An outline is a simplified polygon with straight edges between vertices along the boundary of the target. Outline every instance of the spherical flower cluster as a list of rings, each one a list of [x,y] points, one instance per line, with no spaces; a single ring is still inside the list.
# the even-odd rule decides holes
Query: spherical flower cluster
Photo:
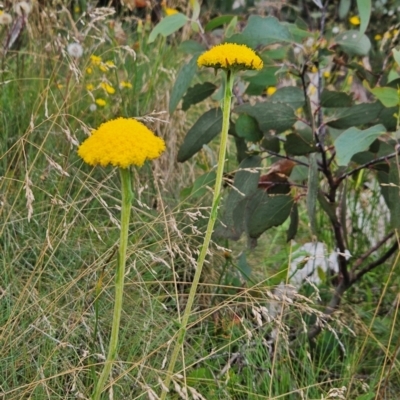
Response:
[[[11,15],[7,13],[0,10],[0,25],[7,25],[11,24],[12,20],[12,19]]]
[[[232,43],[226,43],[215,46],[201,55],[199,57],[197,62],[199,67],[203,66],[208,67],[241,70],[241,69],[260,70],[263,66],[263,62],[259,56],[251,49],[245,45],[241,45]]]
[[[67,47],[68,54],[72,57],[77,59],[81,57],[83,54],[83,47],[78,43],[69,43]]]
[[[98,165],[105,166],[110,165],[126,168],[131,165],[142,166],[146,160],[158,158],[165,149],[165,142],[160,138],[156,136],[143,124],[134,119],[118,118],[102,124],[98,129],[93,131],[91,136],[79,147],[78,154],[86,163],[93,166]]]

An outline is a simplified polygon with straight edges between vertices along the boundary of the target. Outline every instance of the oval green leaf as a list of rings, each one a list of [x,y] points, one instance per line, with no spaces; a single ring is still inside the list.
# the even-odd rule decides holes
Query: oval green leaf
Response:
[[[188,89],[183,99],[182,108],[185,111],[189,109],[191,105],[194,105],[204,100],[213,94],[217,86],[210,82],[205,82],[201,84],[197,84],[192,87]]]
[[[360,130],[355,127],[350,128],[341,133],[335,141],[334,144],[336,151],[336,160],[339,166],[347,166],[354,154],[367,150],[374,140],[382,134],[386,132],[386,128],[380,124],[365,130]]]
[[[171,114],[174,112],[182,97],[188,89],[193,78],[197,72],[198,69],[197,65],[197,61],[198,55],[194,55],[188,64],[184,65],[178,74],[174,85],[171,92],[169,106],[169,113]]]
[[[177,13],[170,16],[164,17],[153,29],[150,34],[148,39],[148,43],[154,42],[158,35],[166,37],[174,33],[184,26],[188,22],[188,18],[184,14],[180,13]]]
[[[255,118],[258,122],[260,128],[265,134],[272,130],[278,133],[284,132],[292,127],[296,123],[297,119],[294,109],[290,106],[284,103],[264,102],[262,103],[258,103],[253,106],[246,104],[239,106],[234,109],[234,112],[241,114],[241,113],[245,113]]]
[[[238,136],[241,137],[250,142],[258,142],[263,138],[263,134],[260,129],[256,120],[252,117],[246,114],[241,114],[238,118],[235,125],[235,129]]]
[[[357,55],[364,56],[368,54],[371,48],[371,43],[369,39],[366,35],[355,30],[349,30],[338,35],[335,40],[336,44],[346,53],[351,56]]]
[[[267,230],[275,226],[278,226],[283,224],[289,216],[293,205],[293,198],[289,195],[277,195],[269,196],[265,191],[260,191],[249,201],[253,204],[249,205],[253,210],[245,223],[247,222],[247,232],[251,238],[257,238]]]
[[[220,108],[215,108],[208,111],[200,117],[188,132],[178,152],[177,158],[178,162],[183,162],[187,160],[202,149],[203,145],[208,143],[222,131],[222,113]]]
[[[287,27],[280,23],[278,19],[274,17],[264,17],[252,15],[248,20],[248,22],[242,33],[232,35],[227,41],[227,42],[231,43],[244,44],[252,48],[255,48],[281,42],[292,42],[293,40],[291,35]]]
[[[371,0],[357,0],[357,5],[360,17],[361,22],[360,27],[360,34],[364,34],[368,26],[371,14],[371,10],[372,6],[371,4]]]

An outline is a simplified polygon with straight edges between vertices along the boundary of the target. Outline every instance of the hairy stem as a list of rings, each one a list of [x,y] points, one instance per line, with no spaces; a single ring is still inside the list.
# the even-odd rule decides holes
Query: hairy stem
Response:
[[[130,170],[121,168],[120,172],[122,187],[121,229],[120,236],[120,241],[115,281],[115,297],[114,310],[111,335],[107,358],[104,365],[103,370],[98,380],[92,396],[92,400],[99,400],[105,384],[110,374],[113,362],[115,361],[118,349],[118,339],[122,307],[126,258],[128,238],[128,232],[131,206],[133,198],[133,193],[131,187],[131,179]]]
[[[223,177],[225,159],[228,136],[232,92],[234,77],[233,73],[229,69],[226,73],[225,90],[223,102],[223,122],[221,136],[218,162],[214,192],[211,212],[206,231],[203,244],[197,262],[197,266],[189,294],[188,299],[179,330],[177,334],[177,338],[170,360],[160,399],[165,400],[168,392],[170,383],[173,375],[176,362],[184,340],[188,323],[201,274],[208,250],[217,216]]]

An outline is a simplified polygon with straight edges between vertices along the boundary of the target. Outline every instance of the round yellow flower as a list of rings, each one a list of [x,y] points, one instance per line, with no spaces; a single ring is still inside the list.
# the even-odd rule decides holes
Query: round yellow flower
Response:
[[[101,98],[99,98],[95,100],[95,103],[100,106],[103,107],[107,104],[105,100]]]
[[[107,83],[103,82],[100,84],[101,88],[102,88],[109,94],[114,94],[115,92],[115,88],[114,88],[110,85]]]
[[[146,160],[154,159],[159,157],[165,149],[165,143],[162,139],[158,137],[143,124],[135,119],[118,118],[102,124],[98,129],[93,131],[91,136],[79,147],[78,154],[86,163],[93,166],[98,165],[105,166],[110,165],[126,168],[131,165],[142,166]]]
[[[276,92],[277,88],[273,86],[271,86],[267,88],[266,92],[268,96],[271,96]]]
[[[201,66],[208,67],[241,70],[241,69],[260,70],[263,66],[263,62],[261,59],[253,50],[246,46],[232,43],[228,43],[215,46],[201,55],[198,59],[197,63],[200,68]]]
[[[132,88],[132,84],[129,82],[125,81],[121,81],[120,83],[120,87],[123,88]]]
[[[102,61],[101,57],[97,56],[93,54],[93,55],[90,56],[91,63],[94,65],[100,65],[100,64]]]
[[[164,10],[164,11],[167,17],[168,16],[173,15],[178,13],[179,11],[175,9],[166,7]]]
[[[353,25],[357,26],[360,25],[361,21],[359,16],[351,16],[353,17],[349,18],[349,22]]]

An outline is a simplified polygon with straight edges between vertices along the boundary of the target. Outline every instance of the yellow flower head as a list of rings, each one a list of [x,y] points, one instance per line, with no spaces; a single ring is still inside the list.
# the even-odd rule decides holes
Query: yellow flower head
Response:
[[[271,96],[276,92],[277,88],[273,86],[271,86],[267,88],[266,92],[268,96]]]
[[[381,34],[377,34],[374,36],[374,40],[377,41],[383,40],[382,39],[382,35]]]
[[[166,7],[164,10],[164,11],[167,17],[168,16],[173,15],[178,13],[179,11],[175,9]]]
[[[101,98],[99,98],[95,100],[95,103],[100,106],[103,107],[107,104],[105,100]]]
[[[90,75],[91,74],[93,73],[93,69],[91,67],[87,67],[89,68],[86,68],[86,73]]]
[[[110,165],[126,168],[131,165],[142,166],[146,160],[154,159],[159,157],[165,149],[165,142],[160,138],[156,136],[143,124],[134,119],[118,118],[104,123],[97,129],[92,131],[92,135],[81,144],[78,150],[78,155],[88,164],[93,166],[98,165],[105,166]]]
[[[120,87],[123,88],[132,88],[132,84],[129,82],[125,81],[121,81],[120,83]]]
[[[115,92],[115,88],[108,84],[108,83],[103,82],[99,85],[109,94],[114,94]]]
[[[116,67],[113,61],[109,60],[105,62],[105,65],[110,68],[116,68]]]
[[[90,58],[91,61],[93,65],[100,65],[100,64],[102,61],[101,57],[95,55],[91,55]]]
[[[89,91],[93,91],[94,89],[94,85],[90,83],[86,85],[86,89]]]
[[[239,70],[243,69],[260,70],[263,66],[263,62],[259,56],[251,49],[245,45],[241,45],[232,43],[226,43],[215,46],[201,55],[198,59],[197,63],[199,67],[203,66],[208,67]]]
[[[353,17],[349,18],[349,22],[353,25],[357,26],[360,25],[361,22],[359,16],[351,16]]]

